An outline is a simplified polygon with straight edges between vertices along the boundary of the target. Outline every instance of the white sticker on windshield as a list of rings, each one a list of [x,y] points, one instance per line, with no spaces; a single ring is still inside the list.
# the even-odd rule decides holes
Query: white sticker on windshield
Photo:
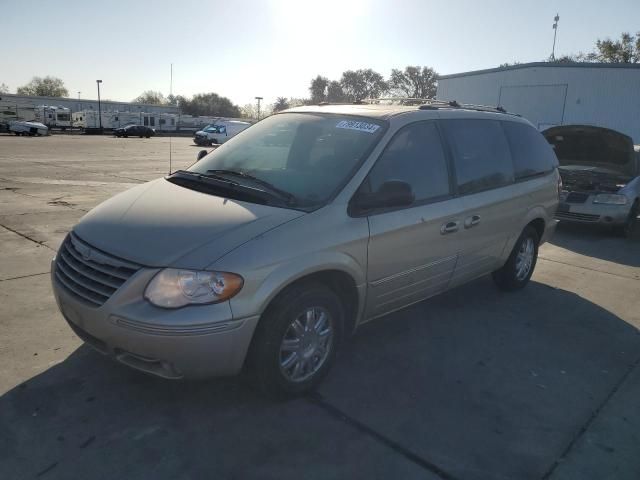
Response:
[[[350,129],[360,131],[372,134],[376,132],[380,127],[379,125],[358,121],[347,120],[339,121],[335,128]]]

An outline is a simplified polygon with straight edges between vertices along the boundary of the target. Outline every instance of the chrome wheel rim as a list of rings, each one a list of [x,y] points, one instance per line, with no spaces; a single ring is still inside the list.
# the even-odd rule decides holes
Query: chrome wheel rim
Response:
[[[302,382],[313,376],[325,363],[332,348],[333,330],[333,320],[330,314],[325,308],[316,306],[308,308],[295,318],[288,327],[281,341],[279,356],[280,370],[287,380],[295,382]]]
[[[530,272],[533,263],[535,247],[533,239],[527,236],[521,244],[517,254],[515,267],[516,269],[516,279],[520,281],[524,280]]]

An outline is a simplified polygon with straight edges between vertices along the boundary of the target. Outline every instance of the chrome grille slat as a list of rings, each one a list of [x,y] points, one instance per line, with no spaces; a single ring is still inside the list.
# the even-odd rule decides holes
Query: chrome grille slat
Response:
[[[596,222],[600,219],[599,215],[579,213],[573,212],[563,212],[557,211],[555,216],[559,219],[576,220],[584,221],[589,222]]]
[[[56,261],[55,277],[59,284],[71,294],[83,302],[93,307],[99,307],[105,303],[140,267],[130,262],[114,257],[88,245],[74,234],[70,233],[63,242]]]
[[[56,279],[66,288],[77,296],[92,304],[96,306],[100,306],[105,302],[98,300],[94,299],[88,295],[85,294],[81,291],[72,285],[69,278],[64,276],[64,274],[60,273],[60,269],[55,272]]]
[[[92,270],[82,264],[72,256],[66,252],[62,251],[60,253],[64,259],[67,265],[80,274],[94,281],[102,283],[114,289],[114,290],[120,287],[121,282],[110,279],[111,275],[103,274],[102,272],[98,273],[93,273],[97,270]]]
[[[106,298],[110,297],[116,290],[116,289],[109,287],[105,287],[94,281],[83,276],[74,275],[72,270],[64,263],[60,262],[59,267],[65,275],[83,288],[103,296]],[[85,281],[89,279],[89,282]]]
[[[107,268],[93,262],[84,260],[72,247],[65,243],[65,249],[77,260],[88,266],[105,274],[119,278],[122,280],[125,280],[129,277],[123,272],[112,271]]]

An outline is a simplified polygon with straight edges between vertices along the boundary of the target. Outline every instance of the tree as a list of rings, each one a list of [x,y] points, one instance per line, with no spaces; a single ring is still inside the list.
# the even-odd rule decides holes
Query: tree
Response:
[[[284,97],[278,97],[273,105],[273,110],[274,112],[278,112],[290,108],[290,105],[288,99]]]
[[[589,62],[612,63],[640,63],[640,31],[635,36],[625,32],[621,34],[620,39],[615,41],[608,39],[602,40],[598,38],[594,51],[587,53],[580,52],[575,54],[564,55],[555,59],[549,59],[549,61],[561,63],[572,62]]]
[[[43,96],[58,97],[67,97],[69,94],[67,89],[66,89],[62,80],[58,78],[50,76],[43,77],[34,76],[28,84],[17,88],[17,94],[20,95]]]
[[[397,69],[392,69],[391,75],[389,81],[389,86],[392,91],[399,96],[415,98],[434,98],[436,94],[437,84],[437,73],[431,67],[407,66],[404,71]]]
[[[640,31],[634,36],[624,31],[621,35],[620,40],[614,41],[610,39],[600,40],[599,38],[596,43],[596,48],[595,57],[597,62],[614,63],[640,63]]]
[[[5,83],[1,83],[0,86],[0,94],[4,94],[9,93],[9,88]]]
[[[335,103],[345,102],[346,100],[345,95],[342,89],[340,82],[336,81],[332,81],[328,84],[327,91],[327,101]]]
[[[167,100],[161,92],[151,90],[147,90],[137,97],[131,101],[134,103],[139,103],[157,105],[161,105],[168,104]]]
[[[257,105],[252,103],[248,104],[246,104],[242,107],[240,109],[241,116],[242,118],[253,119],[257,119]]]
[[[329,84],[328,78],[318,75],[316,78],[312,79],[311,84],[309,88],[311,95],[311,103],[318,103],[325,102],[327,98],[327,88]]]
[[[343,72],[340,84],[346,100],[353,102],[360,101],[367,98],[379,98],[382,94],[388,90],[388,86],[381,74],[376,72],[371,69],[361,69],[356,71],[350,70]]]
[[[177,97],[182,113],[197,116],[205,116],[241,117],[241,113],[240,108],[236,105],[232,103],[230,99],[221,96],[212,92],[210,93],[202,93],[194,95],[191,99],[179,96]]]

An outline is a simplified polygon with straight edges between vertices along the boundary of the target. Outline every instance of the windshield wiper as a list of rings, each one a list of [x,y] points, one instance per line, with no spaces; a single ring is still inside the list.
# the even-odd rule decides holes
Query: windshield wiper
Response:
[[[267,189],[272,193],[284,200],[288,206],[294,206],[297,202],[296,196],[275,186],[269,182],[242,171],[219,169],[206,170],[206,175],[215,175],[215,178],[225,178],[219,175],[227,175],[239,177],[247,179]]]

